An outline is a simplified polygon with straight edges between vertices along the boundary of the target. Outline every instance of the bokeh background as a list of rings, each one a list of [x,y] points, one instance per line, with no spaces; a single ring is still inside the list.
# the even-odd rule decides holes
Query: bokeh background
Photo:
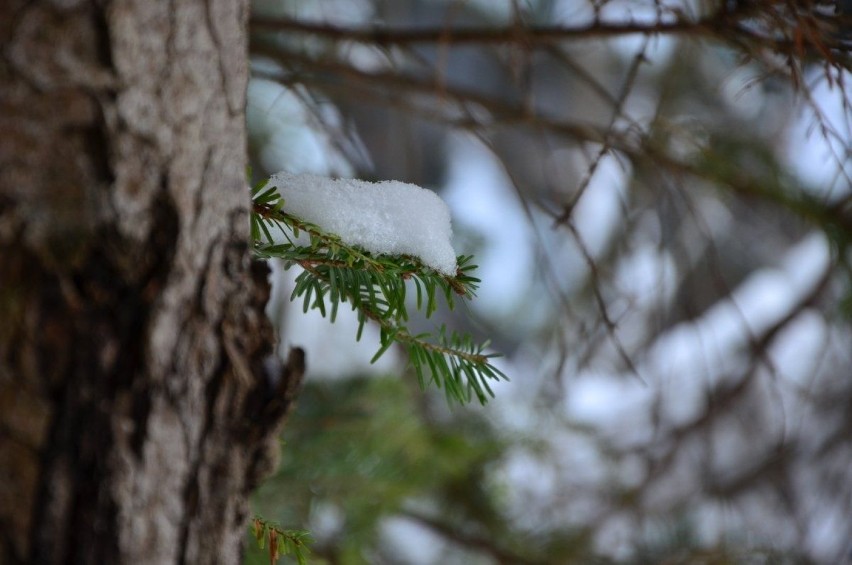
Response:
[[[273,296],[268,309],[286,348],[295,344],[307,350],[310,375],[284,432],[281,468],[255,496],[255,513],[286,527],[311,530],[317,563],[852,563],[852,296],[849,243],[852,236],[852,113],[848,91],[852,26],[844,2],[500,0],[255,0],[252,43],[254,76],[249,87],[250,154],[258,177],[281,171],[411,182],[437,191],[452,208],[456,252],[476,255],[482,285],[470,307],[416,323],[428,328],[443,322],[491,342],[508,377],[487,406],[448,407],[440,392],[419,390],[399,351],[369,365],[379,339],[374,331],[355,343],[356,321],[342,311],[335,325],[288,302],[294,273],[273,263]],[[247,562],[264,563],[264,552],[251,550]]]

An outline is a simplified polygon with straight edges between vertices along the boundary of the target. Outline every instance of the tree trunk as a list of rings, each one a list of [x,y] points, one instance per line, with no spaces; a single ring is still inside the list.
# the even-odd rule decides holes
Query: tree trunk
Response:
[[[275,433],[301,376],[301,355],[293,354],[287,367],[273,366],[271,329],[262,313],[267,291],[264,268],[252,268],[248,244],[248,195],[245,179],[244,97],[247,78],[246,0],[182,0],[178,2],[69,0],[39,1],[5,0],[0,8],[0,408],[0,563],[234,563],[239,560],[247,521],[247,495],[270,465]]]

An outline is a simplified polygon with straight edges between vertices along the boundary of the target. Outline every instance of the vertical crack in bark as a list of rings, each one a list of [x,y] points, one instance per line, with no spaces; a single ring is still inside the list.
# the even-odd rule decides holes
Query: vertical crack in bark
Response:
[[[224,65],[224,51],[217,27],[217,23],[212,14],[213,9],[212,4],[216,0],[206,0],[204,3],[205,14],[207,25],[211,35],[212,40],[217,51],[221,55],[218,57],[217,64],[221,83],[227,94],[229,87],[228,73]],[[231,100],[227,100],[230,113],[233,115],[238,109],[231,108]]]
[[[198,507],[202,496],[200,478],[202,466],[209,463],[206,459],[207,443],[213,440],[214,427],[220,416],[215,413],[216,402],[227,367],[225,357],[220,353],[204,388],[204,405],[203,424],[197,438],[190,438],[199,445],[191,459],[182,494],[185,515],[180,525],[178,562],[182,564],[194,562],[192,553],[197,549],[190,543],[194,519],[198,512]],[[219,271],[214,261],[224,242],[217,240],[208,243],[202,270],[206,275],[200,278],[194,296],[193,311],[201,318],[209,316],[205,304],[205,294],[208,288],[208,278]],[[217,326],[217,344],[222,342],[221,321]],[[210,150],[206,156],[210,157]]]
[[[111,534],[118,516],[115,498],[109,493],[113,471],[109,451],[103,447],[115,445],[116,420],[124,419],[131,424],[130,446],[141,459],[149,410],[155,394],[144,371],[146,341],[139,336],[146,335],[153,303],[169,277],[178,229],[174,207],[163,194],[155,207],[156,227],[152,232],[152,241],[144,248],[150,251],[137,267],[140,275],[130,277],[121,261],[134,244],[120,244],[118,234],[102,233],[95,239],[104,243],[93,248],[89,258],[73,278],[82,300],[83,311],[74,311],[64,299],[56,275],[47,274],[45,279],[49,301],[42,297],[44,312],[76,319],[66,338],[73,348],[69,371],[63,378],[55,400],[60,407],[54,420],[43,464],[46,470],[41,486],[34,531],[34,561],[42,563],[89,561],[116,562],[119,558],[118,536]],[[67,510],[58,514],[54,511],[59,490],[67,491]],[[65,542],[57,545],[51,541],[58,535],[65,535]],[[123,405],[122,398],[130,398],[130,406]],[[47,356],[51,353],[44,349],[41,354]],[[92,527],[76,527],[87,523]]]
[[[160,251],[154,253],[154,259],[144,276],[139,290],[146,308],[145,323],[134,330],[146,336],[150,334],[149,322],[155,302],[167,284],[172,271],[180,228],[177,211],[168,191],[162,190],[155,202],[153,209],[156,220],[147,249]],[[146,426],[154,397],[156,393],[149,378],[132,367],[127,367],[127,371],[133,371],[136,376],[132,384],[131,395],[133,405],[131,416],[135,426],[131,435],[131,447],[138,458],[142,458],[142,451],[146,436]],[[139,358],[139,366],[143,366],[142,358]],[[147,340],[143,343],[147,348]]]
[[[180,526],[179,543],[180,552],[178,561],[182,565],[188,563],[189,554],[195,550],[189,543],[193,518],[197,515],[199,502],[201,497],[199,477],[202,464],[206,463],[204,443],[210,440],[213,426],[217,416],[214,409],[225,369],[225,363],[221,359],[205,389],[206,409],[205,420],[200,436],[201,447],[195,457],[191,462],[183,495],[185,513],[185,518]]]
[[[190,230],[195,231],[197,227],[197,223],[201,219],[204,206],[204,186],[205,186],[215,181],[211,177],[213,158],[213,147],[208,147],[205,154],[203,167],[200,177],[201,181],[195,192],[194,199],[194,207]],[[209,254],[208,260],[204,265],[209,265]],[[215,245],[210,245],[211,250]]]
[[[216,49],[219,54],[217,62],[222,84],[224,88],[229,112],[231,116],[242,118],[244,112],[243,103],[244,86],[240,85],[234,78],[234,73],[230,70],[233,66],[235,51],[228,35],[227,27],[223,30],[219,26],[225,26],[229,23],[246,26],[246,15],[239,12],[245,9],[245,4],[236,4],[227,0],[205,0],[205,9],[207,25]],[[217,5],[222,8],[218,11],[232,9],[237,11],[233,22],[228,14],[215,13]],[[248,57],[247,44],[243,44],[242,48],[247,50],[243,53],[236,53],[237,57]],[[231,33],[238,33],[236,27],[230,29]]]

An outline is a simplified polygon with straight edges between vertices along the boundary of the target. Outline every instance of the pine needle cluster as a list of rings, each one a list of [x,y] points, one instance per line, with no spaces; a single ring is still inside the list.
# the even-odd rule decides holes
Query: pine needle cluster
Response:
[[[451,310],[459,300],[473,299],[479,282],[472,274],[476,266],[472,264],[472,256],[458,256],[456,276],[447,276],[425,265],[417,257],[374,254],[343,242],[340,237],[284,211],[284,202],[277,189],[263,181],[252,189],[251,229],[255,255],[261,258],[278,258],[284,260],[286,269],[296,265],[303,269],[297,277],[291,300],[301,299],[304,311],[315,309],[334,323],[340,303],[346,303],[357,313],[359,325],[355,339],[360,340],[364,326],[369,319],[380,328],[380,347],[371,361],[376,362],[394,343],[404,347],[421,388],[431,383],[443,390],[449,402],[468,403],[474,398],[484,405],[494,394],[488,381],[506,379],[505,375],[490,363],[495,354],[485,353],[489,343],[476,344],[470,336],[450,331],[443,325],[434,333],[412,333],[406,325],[409,320],[407,298],[412,285],[416,294],[416,308],[428,318],[437,310],[440,296]],[[283,237],[272,237],[279,232]]]

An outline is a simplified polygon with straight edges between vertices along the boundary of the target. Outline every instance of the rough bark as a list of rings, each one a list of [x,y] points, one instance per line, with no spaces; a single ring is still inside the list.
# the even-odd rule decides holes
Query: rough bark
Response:
[[[70,0],[39,1],[5,0],[0,6],[0,431],[0,563],[234,563],[239,560],[247,516],[246,496],[270,463],[274,434],[301,376],[302,356],[294,354],[288,367],[271,367],[271,329],[261,313],[266,294],[265,272],[252,268],[248,246],[248,196],[245,184],[244,96],[247,77],[246,0],[183,0],[177,2]]]

